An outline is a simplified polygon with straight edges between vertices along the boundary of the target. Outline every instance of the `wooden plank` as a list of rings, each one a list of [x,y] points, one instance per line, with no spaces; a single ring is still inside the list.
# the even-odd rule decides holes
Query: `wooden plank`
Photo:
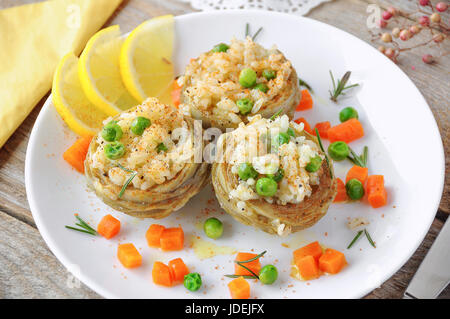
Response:
[[[0,299],[7,298],[100,298],[97,294],[88,288],[73,277],[50,252],[36,228],[28,225],[0,211]]]
[[[27,202],[24,178],[25,158],[28,141],[33,126],[43,104],[49,95],[46,95],[39,103],[21,125],[14,133],[0,150],[0,210],[1,210],[31,225],[35,225]]]

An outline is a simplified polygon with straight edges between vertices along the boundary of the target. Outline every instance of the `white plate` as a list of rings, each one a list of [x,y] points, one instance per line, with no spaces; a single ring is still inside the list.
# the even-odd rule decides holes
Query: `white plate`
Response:
[[[178,212],[158,222],[168,226],[183,225],[188,245],[190,236],[199,236],[209,242],[197,225],[207,217],[218,216],[225,223],[225,235],[214,244],[233,247],[241,251],[268,251],[262,262],[275,264],[280,271],[279,279],[274,285],[266,286],[251,281],[252,297],[263,298],[360,298],[380,285],[398,270],[414,252],[426,234],[436,212],[442,192],[444,175],[444,158],[441,140],[435,121],[424,99],[415,86],[397,66],[366,43],[340,30],[310,19],[277,13],[256,11],[238,11],[215,13],[197,13],[176,17],[176,54],[174,58],[177,74],[181,73],[191,57],[195,57],[220,42],[228,42],[233,36],[243,38],[246,22],[250,23],[252,32],[263,25],[258,41],[268,48],[274,44],[291,60],[299,75],[313,87],[316,95],[314,109],[301,113],[311,123],[328,120],[337,125],[339,110],[349,105],[357,108],[366,133],[364,138],[350,144],[359,153],[364,145],[369,145],[369,173],[385,175],[389,201],[386,207],[374,210],[368,204],[333,204],[327,215],[312,228],[285,238],[279,238],[240,224],[208,201],[214,197],[210,185]],[[25,174],[28,199],[36,223],[44,239],[54,254],[76,277],[104,297],[118,298],[230,298],[227,286],[229,279],[222,276],[233,272],[232,255],[223,255],[203,260],[198,259],[192,247],[179,252],[163,253],[146,245],[145,231],[154,220],[139,220],[114,211],[105,205],[86,189],[84,177],[73,170],[62,160],[62,154],[77,137],[68,130],[56,112],[49,98],[42,109],[31,135],[27,152]],[[340,274],[306,282],[297,281],[288,276],[293,249],[315,240],[345,253],[349,265]],[[182,257],[190,268],[202,275],[204,286],[199,292],[191,293],[182,286],[163,288],[151,283],[151,268],[155,260],[166,262],[175,257]],[[67,230],[63,227],[74,223],[74,213],[78,213],[95,226],[104,214],[111,213],[122,221],[122,229],[118,238],[107,240]],[[361,83],[359,88],[351,92],[337,105],[328,100],[328,90],[331,85],[328,70],[341,77],[346,70],[352,70],[351,81]],[[118,242],[133,242],[140,250],[144,259],[143,265],[134,271],[122,267],[115,256]],[[365,216],[370,222],[369,230],[377,245],[375,250],[363,237],[350,250],[345,249],[355,234],[346,227],[348,217]],[[337,176],[344,178],[350,163],[337,163],[335,167]],[[290,249],[281,244],[288,243]]]

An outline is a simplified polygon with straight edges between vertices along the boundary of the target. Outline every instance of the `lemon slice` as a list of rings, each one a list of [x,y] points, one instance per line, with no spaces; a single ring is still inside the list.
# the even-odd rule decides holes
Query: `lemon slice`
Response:
[[[53,79],[52,92],[52,99],[57,111],[72,131],[82,136],[95,135],[102,126],[102,121],[108,116],[89,101],[83,91],[78,75],[78,59],[73,53],[69,53],[62,58],[58,65]]]
[[[121,37],[119,26],[111,26],[96,33],[88,42],[80,58],[78,65],[78,71],[83,90],[90,101],[105,113],[112,116],[122,111],[139,104],[127,90],[122,81],[119,64],[119,60],[120,52],[123,41]]]
[[[162,102],[167,104],[171,103],[170,95],[172,82],[174,77],[172,58],[174,37],[174,20],[172,14],[151,19],[143,23],[133,30],[125,40],[122,47],[120,57],[120,68],[123,81],[128,90],[140,103],[148,97],[157,97]]]

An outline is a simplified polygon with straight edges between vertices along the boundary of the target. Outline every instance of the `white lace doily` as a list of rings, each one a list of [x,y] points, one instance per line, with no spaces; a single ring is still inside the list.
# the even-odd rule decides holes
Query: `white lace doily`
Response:
[[[206,11],[218,10],[241,9],[258,9],[290,13],[301,15],[305,15],[313,8],[320,4],[332,0],[178,0],[184,2],[188,2],[195,9]]]

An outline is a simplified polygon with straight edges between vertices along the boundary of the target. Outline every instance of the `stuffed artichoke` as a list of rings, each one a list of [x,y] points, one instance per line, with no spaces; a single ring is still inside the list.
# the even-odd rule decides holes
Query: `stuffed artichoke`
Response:
[[[245,41],[232,39],[230,45],[222,44],[215,46],[211,51],[201,54],[197,59],[192,59],[185,70],[185,74],[178,79],[178,85],[182,87],[180,108],[183,110],[184,114],[196,119],[202,120],[204,128],[213,127],[220,128],[223,132],[227,128],[236,128],[241,122],[248,123],[248,116],[259,114],[268,119],[275,113],[281,110],[281,114],[286,114],[292,119],[296,107],[301,97],[296,71],[282,53],[275,48],[269,49],[264,48],[247,37]]]
[[[310,227],[325,215],[336,194],[336,183],[331,165],[326,161],[326,156],[321,150],[316,138],[303,130],[303,123],[289,122],[288,116],[284,115],[272,120],[257,115],[246,125],[242,122],[237,129],[219,137],[217,157],[212,169],[212,180],[216,195],[223,209],[243,224],[251,225],[272,234],[284,235]]]
[[[155,98],[148,98],[143,104],[121,113],[113,118],[105,120],[103,129],[91,142],[85,162],[85,173],[88,184],[105,203],[113,208],[133,216],[140,217],[162,218],[185,205],[188,200],[199,192],[204,185],[208,182],[210,170],[207,163],[194,163],[194,137],[192,120],[184,118],[180,111],[172,107],[161,103]]]

